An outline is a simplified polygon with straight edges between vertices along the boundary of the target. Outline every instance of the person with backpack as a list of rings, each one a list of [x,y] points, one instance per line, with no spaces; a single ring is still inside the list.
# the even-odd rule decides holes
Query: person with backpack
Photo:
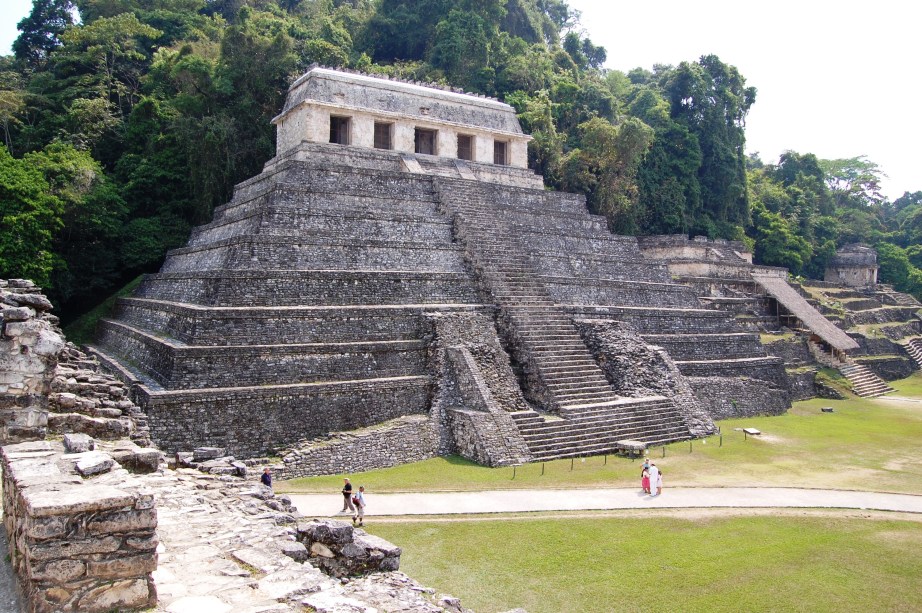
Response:
[[[356,515],[354,515],[352,519],[354,524],[358,520],[357,526],[363,526],[364,512],[366,505],[364,494],[365,489],[364,486],[359,486],[359,489],[355,496],[352,497],[352,502],[356,510]]]

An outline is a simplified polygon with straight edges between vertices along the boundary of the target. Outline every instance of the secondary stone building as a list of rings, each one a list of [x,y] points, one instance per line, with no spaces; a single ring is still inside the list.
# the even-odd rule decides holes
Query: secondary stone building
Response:
[[[878,265],[876,251],[870,246],[859,244],[849,244],[838,250],[835,255],[828,263],[825,271],[824,280],[828,282],[837,283],[850,287],[860,288],[873,287],[877,282]]]
[[[238,456],[283,452],[292,474],[356,470],[455,452],[491,465],[612,451],[623,438],[655,445],[714,432],[712,415],[783,411],[789,405],[788,384],[781,360],[767,355],[756,334],[739,329],[733,317],[705,306],[690,287],[674,283],[666,264],[644,258],[634,237],[611,236],[603,218],[588,214],[582,196],[547,191],[525,164],[527,141],[510,106],[487,98],[367,76],[315,68],[293,83],[278,125],[278,153],[259,175],[238,185],[232,200],[215,211],[214,221],[194,230],[187,246],[170,252],[159,274],[147,276],[133,297],[119,301],[116,316],[100,324],[97,352],[133,386],[136,397],[148,414],[152,437],[168,451],[212,443]]]

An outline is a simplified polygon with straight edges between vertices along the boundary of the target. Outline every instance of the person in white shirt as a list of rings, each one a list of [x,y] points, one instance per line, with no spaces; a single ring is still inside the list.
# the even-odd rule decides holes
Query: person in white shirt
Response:
[[[659,475],[659,470],[654,463],[651,462],[649,470],[649,474],[651,491],[652,492],[658,483]],[[650,494],[654,496],[657,494]]]
[[[354,523],[358,520],[358,526],[363,526],[364,512],[366,505],[364,494],[365,489],[364,486],[360,486],[356,495],[354,496],[352,501],[356,509],[356,515],[352,518]]]

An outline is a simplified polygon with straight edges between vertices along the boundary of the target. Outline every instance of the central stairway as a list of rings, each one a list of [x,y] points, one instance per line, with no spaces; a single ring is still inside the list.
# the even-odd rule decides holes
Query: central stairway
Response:
[[[515,230],[491,204],[487,194],[478,184],[453,182],[449,189],[443,189],[437,180],[436,189],[440,203],[452,218],[458,235],[465,245],[467,257],[499,308],[513,352],[526,371],[528,391],[533,401],[549,414],[527,411],[514,413],[513,418],[535,458],[542,460],[610,452],[618,440],[633,439],[656,445],[689,438],[690,434],[680,412],[671,400],[658,396],[640,399],[619,397],[614,391],[566,312],[557,305],[543,284],[529,256],[529,248],[520,241]]]

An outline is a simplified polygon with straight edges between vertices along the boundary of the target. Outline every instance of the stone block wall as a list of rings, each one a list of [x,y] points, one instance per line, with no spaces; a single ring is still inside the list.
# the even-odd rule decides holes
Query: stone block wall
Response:
[[[719,311],[702,309],[664,310],[654,308],[622,306],[618,307],[602,306],[572,305],[566,308],[567,312],[577,319],[614,319],[627,323],[640,333],[664,333],[682,334],[691,333],[721,333],[732,328],[727,315]]]
[[[688,376],[687,379],[699,401],[709,407],[709,414],[716,420],[738,417],[744,417],[760,415],[780,415],[786,412],[791,403],[790,384],[778,385],[770,381],[738,375],[733,377],[727,376]]]
[[[810,369],[808,370],[788,371],[788,377],[790,382],[791,396],[791,401],[798,401],[813,398],[817,396],[817,388],[815,383],[816,369]]]
[[[282,451],[285,479],[328,474],[346,474],[385,468],[405,463],[415,462],[435,457],[438,450],[438,437],[435,425],[427,416],[406,416],[371,427],[343,433],[334,433],[316,441],[307,441],[293,445]]]
[[[428,328],[423,314],[434,310],[445,312],[465,312],[481,309],[480,305],[409,305],[294,307],[273,309],[202,307],[128,298],[119,300],[116,312],[117,319],[133,327],[160,332],[186,344],[205,346],[240,345],[250,343],[255,339],[270,338],[279,343],[308,343],[419,339]]]
[[[891,381],[901,379],[909,376],[913,373],[915,369],[913,361],[908,357],[901,356],[883,357],[865,357],[857,356],[854,361],[867,367],[878,376],[887,381]]]
[[[420,271],[461,272],[463,268],[460,249],[449,245],[430,245],[425,243],[402,241],[376,242],[372,239],[336,240],[314,237],[259,236],[258,238],[244,237],[233,237],[201,246],[183,248],[170,251],[161,271],[165,273],[227,268],[241,270],[284,269],[290,270],[343,269],[372,270],[391,270],[408,269]]]
[[[111,321],[101,322],[98,333],[99,340],[132,363],[141,367],[160,384],[169,389],[211,388],[279,384],[295,381],[306,383],[315,381],[391,377],[425,374],[426,348],[420,340],[405,340],[370,342],[289,344],[269,349],[264,345],[222,347],[218,346],[192,347],[178,344]]]
[[[93,483],[79,477],[74,469],[74,457],[86,454],[62,455],[63,447],[58,443],[38,441],[5,446],[2,451],[4,524],[10,539],[10,559],[32,613],[59,612],[99,613],[147,608],[156,605],[156,591],[151,574],[157,567],[157,515],[152,494]]]
[[[427,375],[372,381],[294,384],[183,391],[157,391],[143,385],[136,386],[137,401],[149,417],[151,437],[159,448],[168,453],[194,448],[206,441],[212,445],[226,448],[229,454],[239,457],[274,455],[277,450],[301,440],[339,431],[362,428],[407,415],[419,415],[428,413],[432,382]],[[221,407],[219,417],[214,412],[215,406]]]
[[[242,271],[204,271],[196,273],[163,273],[146,276],[137,290],[136,297],[204,305],[217,305],[237,307],[254,306],[266,306],[396,304],[421,304],[437,302],[458,303],[479,303],[478,294],[469,276],[463,273],[439,272],[424,273],[379,271],[374,273],[331,271]]]

